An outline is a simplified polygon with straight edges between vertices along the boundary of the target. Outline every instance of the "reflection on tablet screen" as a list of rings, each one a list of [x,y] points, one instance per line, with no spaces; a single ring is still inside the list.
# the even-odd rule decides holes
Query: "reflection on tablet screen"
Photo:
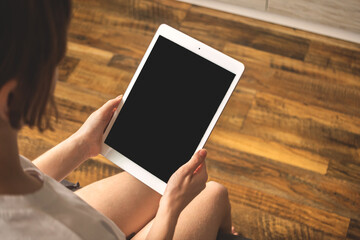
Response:
[[[235,74],[207,60],[161,36],[160,35],[141,72],[105,141],[105,143],[162,180],[166,183],[170,176],[182,165],[189,160],[196,149],[235,76]]]

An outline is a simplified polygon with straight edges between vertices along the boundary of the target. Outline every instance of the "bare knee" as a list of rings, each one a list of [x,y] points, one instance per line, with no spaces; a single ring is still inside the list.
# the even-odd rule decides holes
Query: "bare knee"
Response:
[[[206,183],[206,189],[207,189],[217,195],[219,195],[223,197],[227,197],[228,195],[228,191],[226,187],[225,187],[221,184],[217,182],[213,181],[210,181]]]
[[[220,231],[230,233],[231,231],[231,207],[229,199],[228,192],[227,188],[222,185],[219,183],[212,181],[211,181],[207,183],[206,187],[206,191],[208,191],[208,196],[210,200],[209,201],[212,206],[214,212],[220,220],[219,225],[219,229]]]
[[[218,203],[221,203],[221,205],[230,210],[230,206],[228,192],[227,188],[225,187],[221,184],[213,181],[209,181],[206,185],[206,189],[208,192],[210,196],[210,198]]]

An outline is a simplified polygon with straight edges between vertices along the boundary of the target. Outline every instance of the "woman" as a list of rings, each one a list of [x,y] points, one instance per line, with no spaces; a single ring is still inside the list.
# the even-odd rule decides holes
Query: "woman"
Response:
[[[205,164],[206,150],[202,149],[195,154],[190,161],[177,170],[169,180],[165,193],[161,196],[125,172],[118,174],[85,187],[74,194],[57,182],[61,180],[87,159],[99,154],[103,132],[122,96],[109,101],[90,116],[79,130],[67,139],[32,162],[19,156],[17,138],[18,132],[24,124],[42,130],[51,129],[50,114],[56,111],[53,94],[57,78],[57,66],[66,53],[66,34],[70,19],[71,5],[68,0],[0,0],[0,228],[0,239],[124,239],[130,236],[134,239],[215,239],[218,231],[231,232],[230,206],[226,189],[216,182],[208,182]]]

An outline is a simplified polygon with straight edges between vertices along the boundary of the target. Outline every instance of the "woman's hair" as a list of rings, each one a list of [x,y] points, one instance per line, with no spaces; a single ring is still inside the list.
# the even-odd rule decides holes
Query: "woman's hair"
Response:
[[[14,79],[18,82],[15,91],[10,94],[9,99],[9,115],[10,123],[13,128],[19,129],[24,123],[30,127],[37,126],[40,131],[51,128],[50,119],[51,112],[57,113],[53,95],[55,85],[54,74],[57,66],[64,56],[66,51],[67,28],[69,24],[71,13],[71,4],[70,0],[0,0],[0,89],[9,81]]]

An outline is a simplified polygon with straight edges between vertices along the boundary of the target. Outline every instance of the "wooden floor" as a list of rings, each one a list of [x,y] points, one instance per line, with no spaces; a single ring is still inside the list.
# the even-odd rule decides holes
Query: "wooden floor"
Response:
[[[55,132],[40,134],[36,130],[23,129],[19,136],[20,150],[22,154],[32,159],[75,132],[90,114],[108,100],[124,92],[154,33],[161,23],[166,23],[243,62],[247,68],[206,145],[209,152],[207,162],[210,179],[220,182],[228,188],[231,201],[234,227],[244,236],[254,239],[360,239],[360,45],[342,41],[234,15],[174,1],[128,0],[76,0],[70,29],[67,55],[60,67],[60,76],[55,93],[60,115]],[[67,178],[73,181],[79,181],[83,186],[99,179],[115,174],[121,170],[102,157],[97,157],[89,160]]]

